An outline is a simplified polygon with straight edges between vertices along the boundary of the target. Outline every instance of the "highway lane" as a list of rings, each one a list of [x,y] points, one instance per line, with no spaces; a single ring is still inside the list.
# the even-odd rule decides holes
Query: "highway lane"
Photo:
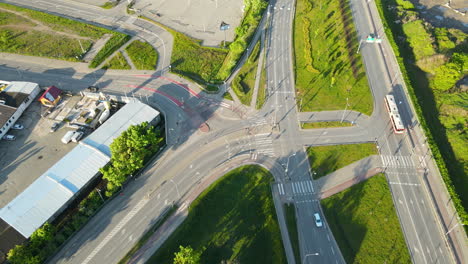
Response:
[[[454,263],[453,256],[434,211],[433,204],[426,190],[422,179],[423,173],[418,163],[419,153],[408,142],[407,135],[397,135],[393,133],[386,110],[383,105],[384,96],[389,93],[394,94],[397,99],[402,118],[409,129],[415,121],[415,117],[408,104],[409,100],[402,87],[401,78],[397,78],[399,73],[396,62],[392,62],[395,58],[384,51],[389,48],[381,27],[377,14],[370,15],[367,1],[356,1],[351,1],[353,15],[358,31],[359,39],[364,39],[371,33],[378,33],[384,40],[383,44],[363,44],[361,51],[366,67],[366,71],[374,98],[374,112],[371,118],[373,122],[381,155],[386,158],[385,166],[387,167],[386,175],[389,182],[394,202],[411,256],[414,263]]]
[[[281,181],[286,181],[289,176],[292,180],[303,181],[310,180],[310,171],[303,146],[307,142],[318,137],[303,138],[302,132],[299,133],[294,96],[293,78],[291,63],[291,27],[294,6],[285,0],[277,3],[270,3],[277,7],[271,10],[271,21],[268,39],[267,69],[269,98],[266,105],[260,114],[249,120],[230,125],[220,129],[217,135],[222,138],[223,133],[229,133],[233,138],[227,138],[224,147],[227,152],[221,152],[228,157],[241,153],[248,154],[253,158],[257,158],[267,154],[278,158],[278,161],[288,173]],[[380,88],[384,79],[387,86],[392,78],[381,74],[386,71],[380,54],[373,50],[373,46],[365,45],[362,52],[365,58],[366,68],[375,70],[367,73],[374,95],[374,112],[372,116],[372,126],[368,127],[367,135],[353,128],[352,131],[357,131],[351,140],[366,138],[376,135],[383,157],[390,156],[407,157],[412,152],[404,143],[400,144],[401,139],[391,133],[387,115],[380,103],[387,90]],[[294,196],[298,210],[302,257],[306,263],[312,263],[314,257],[316,261],[330,263],[343,261],[332,235],[327,229],[314,229],[311,213],[319,210],[319,204],[314,201],[314,194]],[[405,206],[399,209],[399,200],[395,201],[399,214],[406,214],[405,207],[417,212],[429,215],[428,202],[423,199],[425,207],[414,203],[422,192],[416,191],[411,197],[406,197],[406,190],[400,194],[394,193],[394,197],[403,197],[402,201]],[[92,83],[97,81],[119,87],[121,93],[126,91],[127,79],[119,81],[121,77],[104,75],[96,80],[95,74],[89,73],[81,76],[82,83]],[[183,130],[177,127],[177,119],[171,114],[181,110],[166,99],[162,98],[158,105],[162,109],[169,109],[169,121],[174,129]],[[401,175],[410,175],[407,169],[397,168],[395,180],[396,184],[390,184],[397,191],[412,185],[403,185],[410,180]],[[263,131],[258,135],[256,131],[250,132],[248,126],[260,123],[279,124],[274,128],[282,133],[270,133]],[[30,75],[32,70],[24,71],[13,69],[8,69],[8,74],[12,80],[19,77],[33,81],[37,78],[41,78],[37,72],[34,76]],[[424,251],[441,249],[441,243],[432,243],[431,247],[417,246],[414,251],[429,261],[440,257],[436,254],[427,256]],[[55,78],[59,81],[70,85],[71,89],[79,89],[84,86],[61,76],[64,72],[57,71],[53,78],[47,78],[47,74],[42,78],[44,83]],[[108,23],[109,18],[115,27],[133,23],[131,19],[109,15],[109,17],[100,17],[101,22]],[[132,231],[131,226],[134,216],[120,228],[126,229],[123,236],[132,241],[141,231],[136,230]],[[332,135],[319,135],[322,140],[330,140],[326,143],[346,143],[338,137],[333,137],[337,132],[331,131]],[[189,140],[195,140],[201,150],[212,142],[208,139],[199,140],[195,135]],[[412,225],[403,225],[407,241],[412,241],[417,237],[406,234],[412,232],[418,234],[415,230],[408,230]],[[160,211],[145,211],[148,218],[157,217]],[[69,13],[73,13],[81,9],[81,6],[62,9]],[[103,232],[92,241],[104,241],[108,237]],[[432,227],[429,222],[427,226],[421,225],[419,232],[424,232]],[[124,213],[133,213],[129,208],[113,208]],[[248,134],[246,139],[234,134],[242,131]],[[117,226],[121,223],[113,222],[104,224],[110,228]],[[149,86],[156,88],[159,84],[149,82]],[[411,211],[410,217],[401,223],[411,223]],[[117,240],[106,241],[112,245],[117,244]],[[389,147],[385,147],[385,137],[389,140]],[[123,246],[122,251],[132,243],[128,242]],[[83,233],[83,240],[76,245],[87,242]],[[218,157],[220,162],[225,161],[225,157]],[[135,203],[136,208],[146,206]],[[131,194],[138,190],[127,189]],[[364,30],[359,30],[360,34],[364,36]],[[175,145],[174,151],[182,147]],[[392,176],[390,168],[389,182]],[[318,257],[310,254],[319,253]],[[187,118],[188,114],[180,113]],[[136,201],[142,198],[134,197]],[[128,197],[122,199],[128,202]],[[177,110],[172,113],[171,108]],[[180,160],[178,156],[173,160]],[[193,184],[193,178],[189,182]]]
[[[281,156],[280,161],[285,169],[286,177],[282,182],[292,181],[307,182],[313,191],[308,159],[303,145],[311,139],[317,140],[316,131],[311,132],[309,138],[304,137],[308,132],[300,132],[298,123],[293,74],[292,69],[292,46],[291,33],[294,10],[293,1],[278,1],[270,2],[270,22],[267,32],[267,69],[267,83],[269,97],[263,110],[273,117],[280,133],[280,138],[274,142],[275,151]],[[301,257],[301,263],[344,263],[342,256],[330,230],[325,224],[322,228],[315,227],[313,214],[319,212],[323,215],[314,192],[305,193],[299,192],[295,193],[290,189],[286,189],[284,194],[293,200],[296,207]],[[336,142],[338,138],[327,137],[330,143]],[[321,130],[319,135],[327,136]]]

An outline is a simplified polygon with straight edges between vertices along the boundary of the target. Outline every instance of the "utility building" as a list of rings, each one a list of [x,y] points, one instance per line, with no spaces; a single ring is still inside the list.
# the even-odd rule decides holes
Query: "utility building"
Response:
[[[131,126],[147,122],[154,124],[159,122],[161,113],[138,100],[134,100],[126,104],[95,131],[83,140],[79,144],[2,209],[0,209],[0,241],[8,241],[9,237],[2,237],[8,234],[15,244],[5,245],[0,242],[1,251],[6,252],[16,244],[18,240],[23,240],[28,238],[47,221],[53,221],[60,213],[64,211],[79,193],[85,187],[99,174],[99,168],[104,167],[110,160],[110,145],[114,139]]]
[[[29,82],[12,82],[0,81],[0,140],[15,123],[22,114],[40,92],[40,88],[38,84]]]

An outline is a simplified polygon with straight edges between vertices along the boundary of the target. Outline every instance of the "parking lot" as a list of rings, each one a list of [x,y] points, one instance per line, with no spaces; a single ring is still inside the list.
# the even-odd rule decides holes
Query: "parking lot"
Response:
[[[65,133],[72,129],[61,126],[56,132],[51,133],[50,128],[55,121],[41,117],[41,105],[38,101],[34,101],[23,114],[17,122],[25,126],[23,130],[10,130],[8,134],[16,136],[16,140],[12,141],[0,140],[0,208],[3,207],[26,188],[74,147],[77,143],[62,144],[61,139]]]

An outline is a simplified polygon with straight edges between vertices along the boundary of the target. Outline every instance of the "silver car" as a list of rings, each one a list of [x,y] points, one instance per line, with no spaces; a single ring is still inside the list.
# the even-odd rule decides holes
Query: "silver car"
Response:
[[[323,224],[320,217],[319,213],[314,213],[315,223],[317,227],[322,227],[323,225]]]

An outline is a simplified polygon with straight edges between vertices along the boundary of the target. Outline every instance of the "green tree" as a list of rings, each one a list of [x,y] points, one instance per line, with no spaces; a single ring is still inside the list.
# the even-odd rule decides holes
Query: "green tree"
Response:
[[[173,264],[198,264],[200,263],[200,259],[199,257],[190,246],[185,247],[183,246],[178,247],[180,248],[179,252],[176,252],[175,255]]]

